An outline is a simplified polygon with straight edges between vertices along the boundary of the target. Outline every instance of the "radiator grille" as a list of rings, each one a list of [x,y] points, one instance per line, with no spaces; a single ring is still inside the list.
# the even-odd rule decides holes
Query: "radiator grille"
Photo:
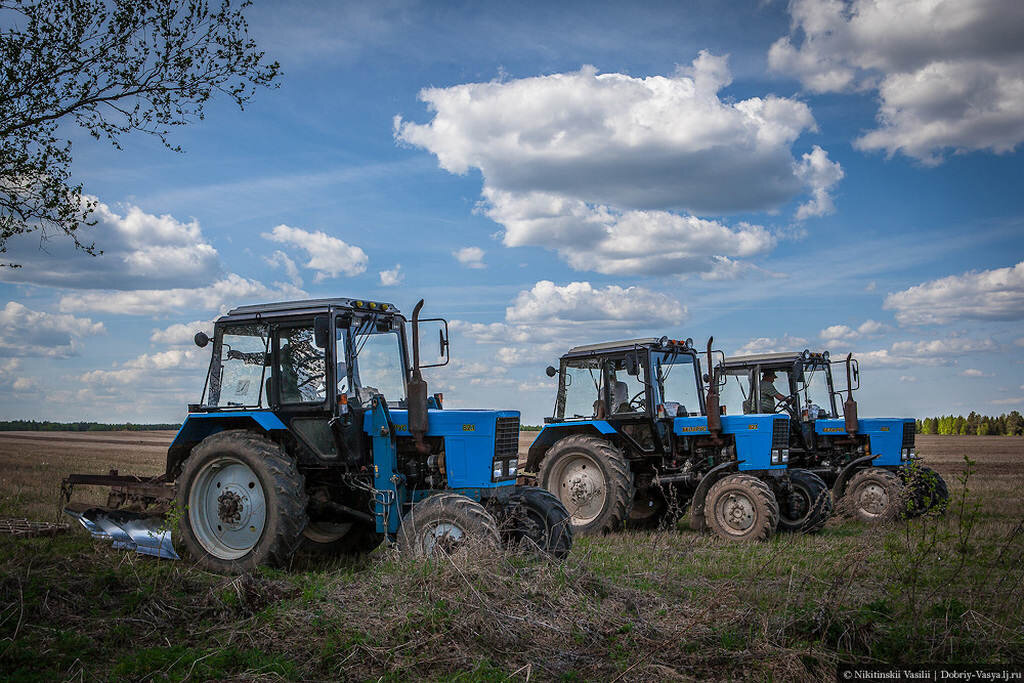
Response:
[[[789,448],[789,441],[790,421],[787,419],[777,419],[773,421],[772,442],[772,449]]]
[[[904,422],[903,429],[902,448],[909,448],[913,447],[915,442],[916,424],[912,422]]]
[[[494,460],[517,457],[519,441],[519,417],[499,417],[496,422],[495,437],[495,451]]]

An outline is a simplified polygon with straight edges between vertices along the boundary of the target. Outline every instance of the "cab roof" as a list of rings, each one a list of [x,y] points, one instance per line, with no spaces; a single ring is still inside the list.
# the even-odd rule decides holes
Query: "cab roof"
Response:
[[[625,340],[610,341],[573,347],[562,357],[572,357],[610,353],[621,351],[630,351],[636,348],[650,348],[674,346],[680,349],[693,350],[688,347],[683,347],[681,342],[675,342],[664,337],[660,338],[648,337]]]
[[[268,317],[277,317],[295,315],[310,315],[328,312],[339,309],[370,312],[384,312],[388,314],[400,314],[399,310],[392,303],[376,302],[365,299],[339,298],[321,298],[295,301],[268,303],[242,306],[229,310],[227,314],[218,319],[218,322],[239,318]]]
[[[730,356],[725,359],[724,363],[726,367],[762,365],[772,365],[779,366],[790,365],[803,358],[803,351],[793,351],[789,352],[779,352],[756,354],[737,356]],[[811,353],[811,360],[822,361],[822,352]]]

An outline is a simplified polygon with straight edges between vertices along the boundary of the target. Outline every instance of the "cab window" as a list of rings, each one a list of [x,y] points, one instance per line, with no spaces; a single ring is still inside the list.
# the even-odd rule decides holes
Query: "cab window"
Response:
[[[700,416],[702,408],[700,393],[693,358],[690,354],[678,353],[657,353],[652,355],[654,366],[654,376],[667,417]]]
[[[314,342],[314,330],[312,326],[297,327],[280,329],[277,336],[278,353],[277,380],[281,404],[314,403],[323,403],[326,399],[326,351],[317,347]]]
[[[374,396],[383,395],[390,407],[404,407],[406,400],[405,371],[400,337],[396,331],[380,332],[375,331],[364,334],[356,340],[357,368],[358,383],[356,388],[361,405],[367,407]]]

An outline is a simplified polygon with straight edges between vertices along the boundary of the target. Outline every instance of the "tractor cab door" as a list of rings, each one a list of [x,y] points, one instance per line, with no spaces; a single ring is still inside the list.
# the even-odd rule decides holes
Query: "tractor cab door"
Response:
[[[316,333],[314,321],[308,320],[277,323],[272,332],[272,372],[266,387],[270,401],[280,419],[288,425],[291,431],[306,448],[305,457],[308,461],[337,460],[338,450],[329,426],[329,420],[333,416],[332,403],[334,393],[330,384],[333,374],[328,362],[333,356],[333,349],[329,339]]]

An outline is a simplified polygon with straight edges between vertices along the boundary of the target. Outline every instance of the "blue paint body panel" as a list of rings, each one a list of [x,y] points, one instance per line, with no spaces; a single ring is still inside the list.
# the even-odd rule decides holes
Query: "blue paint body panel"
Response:
[[[788,423],[788,417],[771,414],[721,416],[723,434],[732,434],[735,438],[738,459],[742,470],[786,469],[786,463],[771,465],[771,449],[773,425],[778,420]],[[605,420],[585,420],[546,425],[530,446],[530,457],[532,461],[557,441],[567,435],[579,433],[591,433],[595,435],[616,434],[616,429]],[[678,436],[697,436],[710,434],[705,416],[675,417],[672,422],[672,432]]]
[[[286,430],[287,426],[271,410],[260,410],[256,411],[233,411],[202,413],[192,413],[187,416],[170,447],[182,446],[191,443],[197,443],[212,434],[223,430],[225,422],[230,421],[236,424],[239,419],[251,420],[264,431]]]
[[[868,436],[871,454],[875,456],[871,466],[888,467],[898,467],[904,464],[901,458],[901,454],[904,424],[914,422],[914,418],[858,418],[858,433]],[[844,419],[819,419],[814,422],[815,433],[824,436],[847,436]]]
[[[785,470],[788,465],[784,462],[774,465],[771,462],[773,427],[777,420],[784,422],[788,430],[789,416],[770,414],[747,414],[745,415],[725,415],[721,416],[723,434],[732,434],[735,439],[737,455],[740,471],[762,470]]]
[[[617,433],[615,429],[605,420],[575,420],[574,421],[545,425],[529,447],[529,458],[531,462],[538,457],[559,440],[567,435],[582,433],[598,436]]]
[[[445,468],[449,489],[476,488],[495,488],[514,485],[514,480],[492,482],[492,464],[494,455],[497,418],[519,418],[519,411],[429,409],[428,414],[429,420],[428,437],[443,437],[445,445]],[[396,437],[411,437],[408,429],[408,411],[404,409],[394,409],[389,411]],[[364,428],[370,436],[374,435],[370,411],[364,417]]]

